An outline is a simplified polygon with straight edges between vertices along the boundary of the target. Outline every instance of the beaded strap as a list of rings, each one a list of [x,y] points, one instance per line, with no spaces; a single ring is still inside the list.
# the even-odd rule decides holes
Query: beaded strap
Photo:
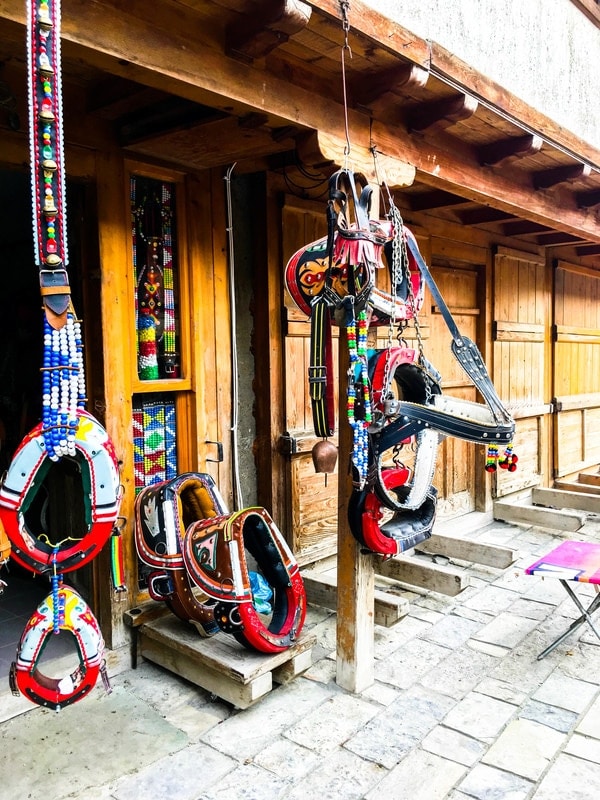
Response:
[[[367,357],[367,344],[368,324],[366,311],[362,310],[358,313],[357,320],[353,318],[347,326],[347,336],[350,366],[349,364],[347,410],[348,420],[353,430],[353,445],[352,462],[358,473],[358,488],[362,488],[366,482],[368,466],[369,444],[369,435],[368,430],[372,420],[372,409]],[[355,412],[357,388],[361,391],[364,407],[362,419],[357,419]]]
[[[77,409],[85,406],[86,396],[83,362],[81,327],[73,312],[66,269],[68,258],[65,215],[66,202],[62,126],[62,102],[60,56],[60,0],[28,0],[28,30],[30,138],[34,248],[45,312],[44,318],[42,382],[42,406],[44,445],[49,458],[55,461],[65,455],[75,456],[75,437],[78,424]]]
[[[36,262],[41,270],[44,264],[52,269],[68,264],[68,259],[65,222],[65,187],[62,130],[62,102],[60,56],[60,0],[28,0],[29,23],[28,28],[30,132],[30,148],[31,152],[34,244]]]

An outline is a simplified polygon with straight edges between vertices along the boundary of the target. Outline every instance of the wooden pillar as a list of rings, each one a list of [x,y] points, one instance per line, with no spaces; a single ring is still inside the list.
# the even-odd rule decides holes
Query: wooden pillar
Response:
[[[337,572],[337,655],[336,681],[341,687],[355,693],[360,692],[372,685],[374,681],[374,570],[372,554],[361,554],[361,546],[353,536],[349,527],[347,510],[352,487],[350,461],[353,444],[353,433],[347,419],[345,387],[347,383],[347,373],[349,360],[345,330],[340,328],[339,347],[339,385],[340,389],[339,410],[338,523]]]

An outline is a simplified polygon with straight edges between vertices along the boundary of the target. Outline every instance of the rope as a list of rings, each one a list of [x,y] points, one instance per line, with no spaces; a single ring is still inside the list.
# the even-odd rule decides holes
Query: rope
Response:
[[[229,260],[229,290],[231,338],[232,406],[231,430],[232,438],[232,475],[234,502],[234,510],[241,510],[243,506],[243,499],[241,489],[239,457],[239,386],[237,340],[237,326],[235,280],[235,254],[233,230],[233,216],[231,186],[231,176],[236,165],[236,162],[228,168],[225,176],[227,207],[227,228]]]

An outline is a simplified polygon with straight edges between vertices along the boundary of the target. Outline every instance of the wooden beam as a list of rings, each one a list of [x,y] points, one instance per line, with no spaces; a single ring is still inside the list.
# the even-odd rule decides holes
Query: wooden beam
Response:
[[[586,483],[575,481],[559,480],[555,480],[553,489],[574,493],[592,494],[590,495],[600,496],[600,485],[593,485]]]
[[[580,483],[597,487],[600,487],[600,473],[595,473],[595,474],[580,472],[578,476],[578,480]]]
[[[509,548],[488,543],[433,533],[431,537],[418,546],[419,550],[431,554],[440,554],[463,561],[473,562],[496,568],[503,569],[511,565],[517,559],[517,552]]]
[[[483,145],[478,148],[478,152],[480,163],[484,166],[493,166],[498,164],[508,158],[520,158],[536,154],[541,150],[543,144],[543,140],[540,136],[529,134],[500,140],[489,144]]]
[[[371,150],[365,147],[353,145],[351,153],[351,161],[354,170],[363,174],[369,182],[375,184],[381,179],[391,188],[413,185],[416,170],[412,165],[400,159],[378,152],[376,166]],[[328,133],[317,131],[299,137],[297,141],[298,154],[302,162],[309,166],[320,169],[331,169],[342,165],[345,145],[344,141]]]
[[[135,0],[125,6],[113,0],[92,0],[84,4],[65,0],[63,7],[62,39],[63,51],[106,71],[240,116],[254,109],[268,114],[271,127],[293,124],[318,131],[327,122],[327,133],[340,143],[345,140],[343,107],[320,93],[318,84],[311,90],[252,64],[248,65],[227,57],[202,37],[211,34],[198,29],[197,16],[186,6],[179,6],[178,14],[169,16],[169,37],[147,13],[147,6]],[[372,143],[391,163],[402,162],[417,170],[421,179],[433,186],[453,191],[473,201],[488,205],[492,199],[496,207],[519,217],[526,208],[529,218],[577,234],[584,233],[593,241],[598,238],[597,221],[576,206],[570,194],[558,200],[533,191],[529,177],[521,179],[507,171],[494,171],[484,168],[463,149],[459,154],[435,141],[425,143],[416,136],[399,137],[397,127],[384,120],[349,109],[348,119],[352,143],[352,158],[359,144],[366,152]],[[364,20],[353,3],[353,13],[369,31],[370,40],[380,42],[387,51],[426,67],[432,52],[427,43],[408,33],[382,16],[378,17],[359,1],[355,0],[365,12]],[[25,24],[25,10],[20,0],[4,0],[3,18]],[[339,2],[332,0],[311,0],[307,4],[339,20]],[[447,64],[448,74],[460,72],[458,63],[432,45],[440,64]],[[483,77],[463,64],[463,79],[476,84]],[[525,120],[532,120],[532,111],[527,105],[516,103]],[[546,122],[560,142],[562,133],[552,121]],[[335,162],[343,161],[343,147]],[[573,141],[579,147],[586,147],[580,140]]]
[[[501,112],[534,130],[543,131],[550,141],[554,141],[596,164],[600,164],[600,154],[599,149],[577,137],[555,120],[542,114],[515,95],[507,91],[505,87],[479,72],[437,42],[423,39],[383,14],[374,10],[362,0],[351,0],[351,12],[355,27],[360,19],[361,33],[377,47],[396,54],[429,70],[433,76],[447,77],[455,84],[467,89],[477,87],[477,95],[483,97]],[[339,0],[305,0],[314,10],[336,21],[340,19]],[[582,4],[596,5],[595,0],[573,0]]]
[[[382,96],[393,92],[399,93],[425,87],[429,76],[429,72],[415,64],[409,63],[402,63],[392,68],[350,80],[350,93],[355,103],[366,107]]]
[[[566,165],[536,172],[533,175],[533,184],[536,190],[547,189],[564,182],[570,182],[588,177],[591,173],[591,168],[588,164],[576,163],[578,164]]]
[[[502,500],[494,502],[493,509],[494,518],[511,523],[522,524],[572,532],[578,531],[586,522],[586,514],[567,509],[545,508],[525,503],[515,502]]]
[[[299,0],[270,0],[254,8],[251,16],[241,15],[236,23],[226,30],[226,52],[234,57],[249,61],[265,56],[273,50],[288,41],[290,37],[302,30],[308,25],[312,11],[310,7]]]
[[[353,445],[353,432],[347,420],[345,403],[340,395],[339,402],[339,463],[346,466],[340,469],[338,475],[337,603],[336,628],[336,682],[343,688],[357,694],[374,684],[374,574],[372,554],[366,554],[350,530],[347,511],[350,497],[353,489],[350,468],[350,456]],[[349,365],[349,354],[345,338],[339,337],[339,377],[341,386],[346,378]]]
[[[438,128],[447,128],[462,120],[467,119],[477,112],[478,104],[476,99],[467,94],[460,94],[449,98],[422,104],[408,114],[406,124],[410,132],[422,132],[434,126]]]
[[[551,489],[536,487],[533,491],[532,498],[533,502],[540,505],[563,509],[575,509],[579,511],[585,511],[598,514],[600,511],[600,497],[589,496],[576,492]]]

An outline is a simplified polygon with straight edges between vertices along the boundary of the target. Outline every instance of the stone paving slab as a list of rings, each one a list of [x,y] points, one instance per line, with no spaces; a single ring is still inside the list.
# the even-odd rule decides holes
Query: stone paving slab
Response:
[[[85,700],[57,712],[38,707],[0,725],[0,749],[3,765],[1,783],[2,796],[8,798],[26,798],[30,800],[57,800],[67,793],[78,792],[82,794],[124,775],[142,769],[167,755],[176,753],[188,745],[187,736],[126,689],[117,685],[109,696],[98,686]]]
[[[532,796],[532,800],[582,800],[596,800],[600,795],[600,770],[598,765],[566,754],[561,754],[556,761],[548,771],[537,790]]]
[[[356,695],[336,685],[336,615],[329,610],[309,607],[306,626],[318,637],[311,668],[287,685],[276,687],[252,707],[242,712],[173,674],[147,662],[116,677],[112,696],[97,687],[87,699],[56,714],[37,708],[0,724],[1,775],[0,798],[33,800],[363,800],[597,800],[600,795],[600,641],[584,626],[539,662],[537,655],[566,628],[578,612],[557,582],[524,575],[523,568],[566,537],[540,529],[498,523],[485,529],[518,553],[517,562],[505,570],[468,565],[469,587],[455,598],[419,590],[410,593],[410,613],[393,627],[374,629],[374,684]],[[586,523],[585,537],[600,540],[599,516]],[[16,705],[0,696],[0,720],[7,718]],[[469,531],[472,539],[486,542],[485,531]]]
[[[564,734],[549,727],[530,720],[521,718],[510,723],[482,758],[482,762],[534,781],[540,778],[559,749],[565,742]]]

